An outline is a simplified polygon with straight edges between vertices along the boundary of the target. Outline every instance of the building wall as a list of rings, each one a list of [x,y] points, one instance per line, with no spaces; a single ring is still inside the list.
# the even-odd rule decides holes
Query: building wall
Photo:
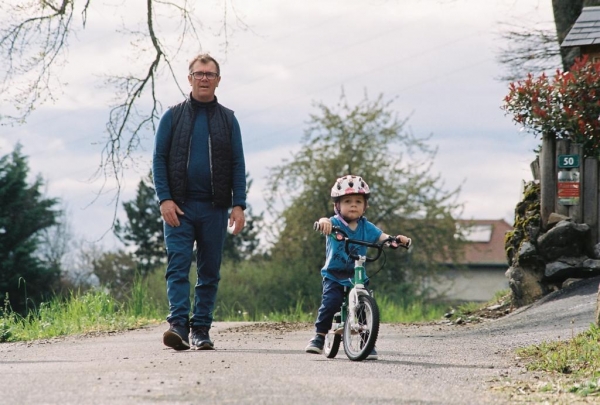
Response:
[[[492,300],[497,292],[508,289],[508,280],[505,275],[507,268],[499,267],[494,268],[473,268],[457,270],[455,269],[449,269],[440,274],[439,280],[430,282],[428,286],[433,290],[445,301],[484,302]]]

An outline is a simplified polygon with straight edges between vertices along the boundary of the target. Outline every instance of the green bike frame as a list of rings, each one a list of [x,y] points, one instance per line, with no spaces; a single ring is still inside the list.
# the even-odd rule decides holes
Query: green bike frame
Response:
[[[366,260],[366,256],[359,256],[359,259],[355,261],[353,286],[350,290],[348,287],[344,287],[345,296],[338,319],[338,313],[334,319],[334,323],[338,323],[331,329],[334,329],[336,334],[342,334],[344,329],[344,325],[348,317],[349,308],[354,308],[358,302],[358,296],[363,295],[369,295],[369,294],[364,285],[367,279],[364,264]]]

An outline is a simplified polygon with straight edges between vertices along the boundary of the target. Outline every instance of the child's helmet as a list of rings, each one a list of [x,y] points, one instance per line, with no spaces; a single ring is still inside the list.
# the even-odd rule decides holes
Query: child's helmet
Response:
[[[331,199],[337,200],[341,197],[347,195],[356,194],[360,194],[365,196],[365,198],[368,198],[370,193],[369,187],[365,181],[359,176],[351,175],[347,175],[337,179],[331,190]]]

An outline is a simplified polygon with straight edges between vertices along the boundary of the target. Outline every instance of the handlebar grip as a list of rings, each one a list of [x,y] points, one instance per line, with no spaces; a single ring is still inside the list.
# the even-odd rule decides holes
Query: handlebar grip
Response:
[[[320,226],[318,221],[315,221],[313,225],[313,229],[316,231],[319,231],[320,230]]]
[[[389,242],[390,244],[389,246],[393,249],[397,249],[399,246],[408,250],[412,245],[412,239],[407,237],[407,242],[405,243],[400,243],[398,237],[390,237],[391,241]]]

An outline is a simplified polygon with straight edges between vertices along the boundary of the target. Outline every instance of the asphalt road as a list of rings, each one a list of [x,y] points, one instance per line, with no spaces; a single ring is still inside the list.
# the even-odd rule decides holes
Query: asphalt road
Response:
[[[599,278],[582,282],[553,294],[533,305],[496,320],[470,325],[421,325],[383,324],[377,344],[380,360],[353,362],[347,359],[342,350],[335,359],[304,353],[303,349],[313,333],[310,326],[216,323],[211,331],[217,350],[176,352],[162,346],[161,338],[165,325],[120,333],[74,337],[29,343],[0,343],[0,404],[337,404],[510,404],[527,402],[527,392],[519,396],[502,389],[504,383],[529,377],[515,358],[514,349],[543,341],[566,339],[588,328],[593,321]]]

